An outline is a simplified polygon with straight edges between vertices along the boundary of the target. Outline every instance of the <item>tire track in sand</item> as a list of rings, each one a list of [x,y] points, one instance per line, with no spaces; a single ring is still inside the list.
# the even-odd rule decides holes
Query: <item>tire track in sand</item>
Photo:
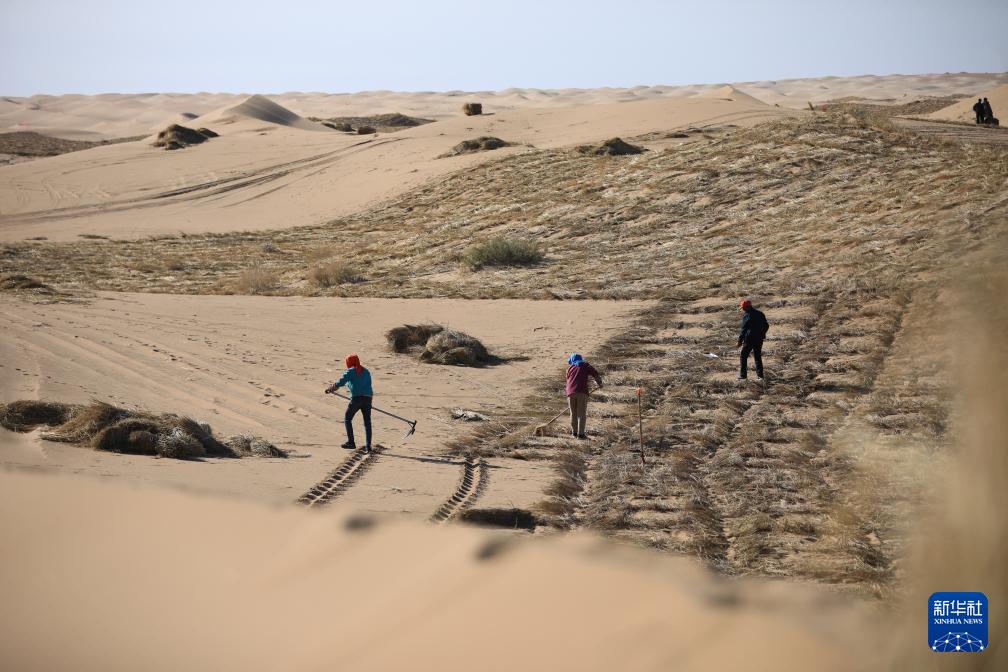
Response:
[[[462,474],[458,485],[455,491],[435,512],[429,520],[433,523],[446,523],[452,519],[475,502],[486,488],[488,483],[488,466],[485,460],[468,457],[462,464]]]
[[[360,447],[356,450],[324,479],[310,489],[295,501],[308,507],[319,507],[324,506],[344,492],[360,478],[366,471],[370,469],[380,456],[383,450],[381,445],[370,451]]]

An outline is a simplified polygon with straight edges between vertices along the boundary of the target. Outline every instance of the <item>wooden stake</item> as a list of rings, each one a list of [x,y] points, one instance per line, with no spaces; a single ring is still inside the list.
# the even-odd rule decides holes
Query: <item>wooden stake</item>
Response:
[[[638,399],[639,432],[640,450],[640,454],[642,466],[642,470],[645,466],[645,458],[643,440],[642,415],[642,402],[641,398],[642,390],[639,386],[636,390],[636,394]]]

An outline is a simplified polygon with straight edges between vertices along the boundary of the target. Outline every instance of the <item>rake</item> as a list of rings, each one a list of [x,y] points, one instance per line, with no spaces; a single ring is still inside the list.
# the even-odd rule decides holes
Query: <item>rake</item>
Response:
[[[373,410],[399,420],[404,422],[410,426],[410,428],[404,436],[404,439],[415,433],[416,426],[418,421],[414,420],[410,420],[386,411],[376,407],[372,406],[372,410]],[[326,392],[351,402],[351,398],[335,392]]]
[[[544,436],[546,433],[550,425],[562,415],[568,412],[568,409],[562,409],[562,410],[546,422],[536,426],[533,431],[535,436]],[[592,392],[597,391],[598,387],[589,390],[589,396]]]

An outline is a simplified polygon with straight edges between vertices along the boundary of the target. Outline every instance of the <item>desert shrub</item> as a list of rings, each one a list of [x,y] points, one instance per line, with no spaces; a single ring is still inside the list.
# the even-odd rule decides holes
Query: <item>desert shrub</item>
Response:
[[[243,434],[230,437],[224,443],[239,456],[245,456],[250,455],[262,457],[277,457],[284,458],[288,457],[288,452],[275,446],[264,439],[248,434]]]
[[[94,401],[90,405],[73,407],[68,419],[51,431],[42,434],[43,439],[60,442],[75,443],[90,443],[98,433],[107,427],[113,425],[129,416],[130,412],[100,401]]]
[[[321,288],[326,288],[341,284],[356,282],[360,280],[361,276],[357,269],[351,265],[347,263],[339,261],[334,261],[313,266],[309,271],[308,276],[309,281]]]
[[[236,282],[236,289],[239,293],[253,295],[258,295],[270,293],[277,288],[279,284],[279,280],[275,273],[265,268],[258,266],[254,266],[242,271]]]
[[[503,147],[512,146],[513,143],[508,142],[496,137],[490,136],[481,136],[477,138],[466,140],[458,144],[449,152],[444,155],[446,157],[478,152],[494,150]]]
[[[484,242],[469,249],[463,258],[463,262],[473,270],[478,270],[486,266],[514,266],[538,263],[543,259],[544,255],[535,242],[519,239],[496,238]]]
[[[428,324],[424,325],[406,325],[394,328],[385,333],[386,339],[391,349],[397,353],[404,353],[413,348],[425,346],[431,336],[444,330],[443,326],[436,324]]]
[[[345,132],[353,132],[357,126],[369,126],[380,130],[393,131],[405,128],[410,128],[433,122],[433,120],[408,116],[400,113],[386,113],[377,115],[333,117],[322,119],[314,117],[308,117],[313,121],[318,121],[329,128]]]
[[[167,150],[174,150],[202,143],[212,137],[217,137],[216,133],[207,129],[202,129],[196,130],[176,124],[171,124],[163,130],[159,132],[153,146],[158,147],[163,147]]]
[[[109,452],[154,455],[183,459],[189,459],[206,455],[222,457],[262,456],[275,457],[287,457],[288,453],[261,438],[249,435],[234,437],[223,443],[213,436],[210,425],[186,417],[173,414],[156,414],[144,411],[122,409],[97,400],[88,405],[75,405],[41,401],[17,401],[0,405],[0,425],[12,431],[29,431],[42,424],[52,429],[42,434],[43,439],[91,446],[95,449]]]
[[[0,426],[14,432],[26,432],[31,431],[40,425],[55,426],[63,424],[68,418],[73,409],[71,405],[54,402],[27,400],[22,400],[0,405]]]
[[[463,106],[463,111],[466,116],[482,115],[482,103],[465,103]]]
[[[156,447],[156,454],[162,457],[178,459],[191,459],[204,456],[206,451],[202,443],[193,436],[187,433],[180,427],[174,427],[166,433],[157,436]]]
[[[586,145],[578,147],[578,151],[585,154],[595,155],[599,156],[606,155],[612,156],[619,155],[631,155],[640,154],[646,151],[645,149],[625,142],[620,138],[616,137],[605,141],[598,145],[594,146]]]
[[[94,437],[92,445],[95,449],[109,452],[156,455],[157,445],[158,422],[152,418],[138,417],[140,418],[127,418],[101,430]]]
[[[355,132],[359,135],[375,134],[377,131],[374,127],[366,125],[358,126]]]
[[[0,289],[9,291],[35,289],[49,289],[49,287],[40,281],[24,275],[16,274],[11,274],[0,277]]]
[[[473,367],[490,361],[491,357],[485,346],[477,339],[462,332],[451,330],[443,330],[429,338],[420,357],[421,361],[431,363]]]

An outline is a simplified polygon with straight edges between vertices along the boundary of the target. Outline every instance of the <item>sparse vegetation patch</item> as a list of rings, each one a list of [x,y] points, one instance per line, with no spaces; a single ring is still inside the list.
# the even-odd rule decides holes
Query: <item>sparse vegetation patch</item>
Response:
[[[445,329],[431,336],[426,343],[424,350],[420,355],[420,361],[437,364],[473,367],[493,361],[485,346],[477,339],[459,331]]]
[[[477,138],[466,140],[456,145],[453,149],[442,156],[442,158],[484,151],[489,151],[504,147],[512,146],[514,144],[495,137],[489,136],[482,136]]]
[[[308,278],[311,283],[320,288],[324,289],[342,284],[358,282],[363,278],[356,267],[351,264],[340,261],[330,261],[313,266],[309,271]]]
[[[611,156],[634,155],[648,151],[643,148],[628,143],[617,137],[605,141],[595,146],[585,145],[578,147],[578,151],[585,154],[600,156]]]
[[[205,128],[193,129],[176,124],[172,124],[159,132],[152,146],[161,147],[167,150],[175,150],[202,143],[211,138],[218,137],[216,132]]]
[[[319,122],[328,127],[343,132],[354,132],[361,127],[370,127],[382,132],[393,132],[434,122],[434,120],[409,116],[399,113],[382,114],[365,116],[349,116],[324,118],[310,117],[310,120]]]
[[[177,459],[193,459],[205,456],[230,457],[248,456],[287,457],[287,452],[258,437],[243,435],[229,438],[222,442],[215,438],[209,425],[182,416],[124,409],[99,401],[86,405],[67,404],[48,401],[22,400],[0,405],[0,426],[14,432],[28,432],[40,427],[48,428],[41,434],[44,440],[77,444],[108,452],[153,455]]]
[[[544,254],[535,242],[522,239],[506,238],[494,238],[476,245],[467,251],[463,259],[464,263],[471,269],[475,271],[485,267],[496,266],[520,266],[538,263],[543,260]]]
[[[268,269],[261,266],[254,266],[241,272],[238,277],[236,283],[236,289],[240,294],[259,295],[263,295],[273,293],[279,286],[279,278],[275,273]]]
[[[386,339],[393,352],[404,353],[421,348],[426,344],[430,337],[444,330],[443,325],[433,324],[424,324],[422,325],[406,325],[394,328],[386,332]]]

